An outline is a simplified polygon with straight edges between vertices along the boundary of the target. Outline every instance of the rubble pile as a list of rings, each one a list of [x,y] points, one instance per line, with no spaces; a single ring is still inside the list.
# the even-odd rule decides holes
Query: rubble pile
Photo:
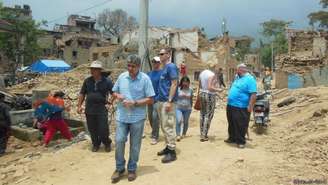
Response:
[[[60,74],[50,74],[44,75],[14,86],[8,89],[10,93],[17,94],[22,94],[31,95],[33,90],[43,90],[56,91],[60,90],[64,92],[67,96],[66,102],[71,105],[71,113],[70,117],[77,118],[75,119],[79,119],[82,117],[76,114],[77,102],[80,90],[84,79],[90,76],[89,68],[87,64],[83,64],[72,70],[68,72]],[[123,61],[117,61],[116,64],[117,68],[111,70],[111,74],[110,78],[114,80],[118,77],[119,74],[125,70],[125,66]]]
[[[313,111],[314,116],[310,118],[300,121],[293,125],[289,127],[289,134],[291,130],[294,134],[289,135],[286,130],[285,134],[286,134],[285,140],[288,153],[288,158],[295,158],[292,160],[298,160],[305,159],[306,166],[310,166],[315,168],[323,174],[328,174],[328,166],[327,162],[328,158],[328,147],[327,149],[328,141],[328,118],[327,109],[324,109],[324,111],[318,110]],[[319,115],[315,112],[320,112]],[[321,112],[326,112],[325,114],[321,113]]]
[[[301,56],[296,56],[282,55],[284,56],[280,56],[278,60],[277,59],[276,67],[281,70],[287,72],[302,74],[312,71],[314,67],[318,67],[322,66],[327,65],[327,61],[320,58],[319,57],[305,56],[299,57]]]
[[[278,150],[284,153],[285,159],[289,165],[291,164],[295,165],[294,169],[302,169],[297,173],[309,173],[309,172],[322,175],[328,174],[328,146],[328,106],[326,103],[328,99],[328,87],[314,87],[312,88],[305,88],[292,91],[284,90],[277,96],[275,97],[279,99],[274,102],[272,113],[272,117],[279,117],[281,123],[285,125],[284,129],[280,132],[278,137],[276,137],[278,144]],[[292,97],[296,99],[294,103],[278,108],[277,103]],[[302,167],[307,166],[307,172]]]
[[[8,145],[9,145],[7,152],[11,155],[7,155],[0,157],[5,159],[0,163],[0,184],[17,184],[23,182],[31,177],[25,175],[31,170],[30,166],[34,161],[42,156],[41,151],[40,142],[33,143],[29,143],[21,141],[13,137],[10,137]]]

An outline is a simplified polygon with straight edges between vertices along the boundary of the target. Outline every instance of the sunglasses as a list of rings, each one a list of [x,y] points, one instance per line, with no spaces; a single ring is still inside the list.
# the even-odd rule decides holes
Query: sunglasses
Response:
[[[160,57],[161,56],[165,54],[168,54],[166,53],[159,53]]]
[[[160,61],[153,60],[152,63],[160,63]]]

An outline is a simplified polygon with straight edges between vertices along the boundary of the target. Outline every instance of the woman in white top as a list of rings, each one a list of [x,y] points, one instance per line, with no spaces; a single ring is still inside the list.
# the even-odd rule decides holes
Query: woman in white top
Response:
[[[199,80],[199,93],[201,105],[200,116],[200,140],[201,142],[208,141],[208,132],[210,127],[211,121],[213,117],[216,103],[216,96],[215,98],[216,92],[220,92],[220,88],[216,88],[217,84],[217,75],[212,71],[208,69],[206,69],[200,73]],[[215,64],[214,66],[210,66],[212,69],[215,68]]]

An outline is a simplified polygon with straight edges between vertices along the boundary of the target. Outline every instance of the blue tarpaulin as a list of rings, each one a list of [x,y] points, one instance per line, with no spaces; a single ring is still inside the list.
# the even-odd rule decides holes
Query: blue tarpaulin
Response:
[[[71,66],[64,61],[62,60],[39,60],[35,62],[30,66],[30,70],[31,72],[40,73],[59,73],[69,71],[71,68]]]

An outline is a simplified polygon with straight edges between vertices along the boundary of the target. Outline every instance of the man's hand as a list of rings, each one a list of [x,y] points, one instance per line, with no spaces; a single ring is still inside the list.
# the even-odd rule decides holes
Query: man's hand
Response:
[[[133,100],[123,100],[123,102],[122,102],[124,107],[129,108],[134,106],[135,105],[135,101]]]
[[[165,106],[165,111],[167,112],[171,112],[173,107],[173,104],[169,102],[167,102],[163,105]]]
[[[247,109],[250,114],[253,110],[253,106],[249,105]]]
[[[77,109],[77,113],[80,114],[84,113],[83,112],[83,109],[80,105]]]
[[[123,101],[125,99],[124,95],[116,93],[115,96],[117,100],[118,98],[118,101]]]

